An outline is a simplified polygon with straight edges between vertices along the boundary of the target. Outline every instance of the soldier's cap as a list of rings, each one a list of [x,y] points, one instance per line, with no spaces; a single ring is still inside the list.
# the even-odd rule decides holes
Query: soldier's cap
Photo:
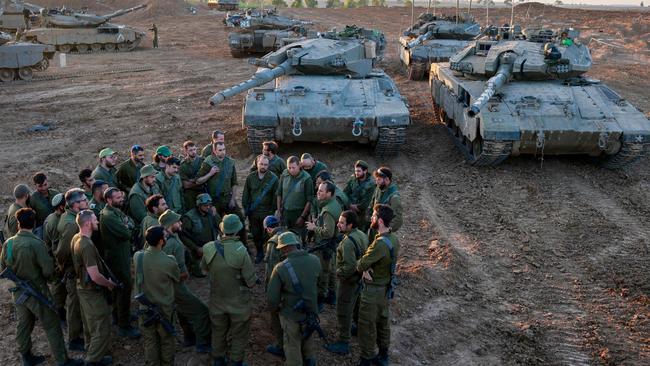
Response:
[[[161,226],[153,226],[149,228],[148,228],[145,233],[145,241],[151,246],[153,246],[157,245],[160,240],[165,238],[165,232],[163,227]]]
[[[71,189],[66,192],[64,197],[67,205],[70,206],[76,202],[81,201],[84,199],[86,199],[84,191],[78,188],[75,188]]]
[[[379,168],[372,174],[376,177],[388,178],[392,180],[392,173],[390,169],[386,167],[381,167]]]
[[[96,180],[93,184],[91,188],[92,193],[93,192],[97,189],[101,188],[104,185],[108,185],[108,183],[102,180]]]
[[[64,201],[64,196],[62,193],[58,193],[52,198],[51,203],[53,207],[57,207],[63,203]]]
[[[173,211],[168,209],[162,214],[160,216],[158,220],[159,224],[164,227],[168,227],[181,220],[181,215]]]
[[[357,160],[354,165],[355,167],[358,166],[359,166],[365,169],[366,170],[368,170],[369,166],[368,163],[362,160]]]
[[[270,216],[266,216],[263,221],[263,225],[265,228],[270,227],[274,227],[278,225],[279,225],[279,221],[277,217],[273,215],[268,215]]]
[[[168,146],[164,145],[160,146],[156,149],[156,155],[161,155],[164,157],[168,157],[172,155],[172,151],[171,150]]]
[[[222,221],[220,224],[220,228],[223,233],[227,235],[230,234],[235,234],[240,231],[243,227],[242,223],[238,216],[233,214],[229,214],[224,216]]]
[[[278,237],[278,243],[276,247],[278,249],[280,249],[289,246],[296,246],[300,245],[300,240],[298,236],[294,233],[292,232],[285,232]]]
[[[311,160],[309,159],[313,160],[313,157],[308,153],[303,153],[301,156],[300,160],[302,161],[307,160]]]
[[[209,194],[205,193],[204,193],[197,195],[196,203],[197,205],[201,205],[212,204],[212,200]]]
[[[30,194],[31,194],[30,188],[27,185],[23,184],[19,184],[14,187],[14,188],[13,192],[16,199],[22,198]]]
[[[116,153],[113,149],[109,148],[105,148],[101,150],[98,155],[99,159],[114,155]]]
[[[144,165],[140,170],[140,179],[150,176],[152,176],[156,174],[157,173],[155,169],[152,164],[146,164],[148,165]]]

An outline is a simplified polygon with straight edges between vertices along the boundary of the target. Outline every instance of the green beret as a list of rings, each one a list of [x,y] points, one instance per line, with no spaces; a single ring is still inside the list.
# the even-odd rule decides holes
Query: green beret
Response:
[[[181,215],[178,214],[173,211],[168,209],[162,214],[160,216],[158,220],[159,224],[164,227],[168,227],[181,220]]]
[[[244,227],[239,217],[233,214],[229,214],[224,216],[222,221],[220,224],[220,228],[223,233],[227,235],[231,234],[235,234],[240,231]]]
[[[167,157],[172,156],[172,152],[170,148],[168,146],[164,145],[160,146],[156,149],[156,155],[161,155],[165,157]]]
[[[285,232],[279,236],[278,241],[276,248],[279,249],[283,248],[287,246],[296,246],[300,245],[300,240],[296,234],[292,232]]]
[[[140,170],[140,179],[144,178],[148,176],[152,176],[156,174],[157,172],[154,167],[150,164],[146,164],[148,165],[144,165]]]

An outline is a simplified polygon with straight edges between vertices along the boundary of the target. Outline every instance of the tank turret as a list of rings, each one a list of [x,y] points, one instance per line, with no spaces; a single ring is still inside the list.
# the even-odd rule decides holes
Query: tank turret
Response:
[[[108,22],[112,19],[126,14],[146,7],[146,4],[142,4],[135,7],[119,10],[109,14],[103,15],[98,15],[94,14],[77,12],[63,9],[63,10],[48,9],[44,8],[40,12],[41,14],[43,25],[47,27],[70,28],[97,27]]]

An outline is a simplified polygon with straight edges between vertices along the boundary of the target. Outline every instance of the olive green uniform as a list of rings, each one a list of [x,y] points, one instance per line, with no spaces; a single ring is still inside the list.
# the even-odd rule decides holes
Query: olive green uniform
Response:
[[[277,176],[279,177],[282,175],[286,168],[286,164],[284,160],[277,155],[274,155],[274,157],[270,159],[269,158],[269,163],[268,170],[272,172]],[[254,160],[250,169],[251,173],[257,170],[256,161],[257,160]]]
[[[179,170],[179,174],[181,178],[181,181],[194,181],[198,177],[198,173],[200,168],[203,161],[203,157],[197,156],[194,160],[190,160],[187,158],[182,161]],[[187,189],[184,189],[183,196],[184,194],[184,207],[186,211],[188,211],[196,206],[196,202],[197,196],[203,192],[202,187],[199,186]]]
[[[9,238],[15,235],[18,231],[17,219],[15,215],[17,211],[25,207],[16,203],[12,203],[9,208],[5,219],[5,223],[3,231],[6,238]]]
[[[389,186],[382,190],[377,187],[376,186],[366,218],[370,223],[369,217],[372,213],[372,207],[377,204],[385,204],[391,207],[394,213],[394,217],[391,222],[391,232],[397,232],[403,223],[402,214],[401,198],[397,187],[395,183],[391,183]],[[374,233],[370,232],[373,236]]]
[[[213,147],[212,143],[208,143],[210,144],[205,145],[201,151],[201,157],[204,158],[204,159],[209,157],[212,156],[213,148]]]
[[[391,281],[391,264],[398,259],[399,245],[397,237],[391,233],[377,235],[357,264],[357,271],[361,272],[372,269],[372,282],[366,282],[360,297],[358,335],[362,358],[371,359],[376,356],[375,347],[378,346],[380,350],[388,350],[390,343],[390,329],[389,306],[387,295],[388,288]],[[394,258],[392,258],[386,240],[387,238],[393,247]]]
[[[133,258],[136,276],[136,291],[139,293],[143,292],[150,301],[159,306],[168,321],[173,324],[174,320],[174,311],[175,287],[180,281],[180,270],[173,256],[169,256],[156,247],[149,247],[136,253]],[[147,365],[174,366],[175,344],[175,337],[167,333],[159,321],[147,327],[143,326],[144,317],[140,317],[140,326],[144,339],[145,357]],[[140,306],[144,311],[147,307]]]
[[[336,199],[332,198],[320,202],[321,208],[314,231],[314,241],[315,245],[320,245],[329,240],[335,239],[338,233],[337,222],[342,211],[341,207]],[[321,262],[321,266],[322,270],[318,287],[319,293],[319,297],[324,299],[327,296],[328,288],[334,289],[334,284],[329,285],[329,280],[330,274],[333,269],[332,263],[332,259],[336,245],[330,245],[322,247],[314,252],[319,258]]]
[[[60,235],[58,231],[58,226],[62,214],[55,211],[48,216],[45,220],[43,227],[44,238],[43,239],[49,253],[53,258],[59,243]],[[65,307],[65,302],[66,294],[65,283],[63,280],[63,273],[55,268],[54,272],[53,279],[50,283],[53,297],[56,307],[62,309]]]
[[[87,268],[97,266],[101,273],[107,273],[101,262],[100,254],[90,238],[78,233],[72,239],[72,257],[74,269],[76,274],[77,290],[84,327],[84,331],[86,350],[85,362],[100,362],[104,356],[109,354],[111,331],[111,308],[106,299],[104,291],[110,291],[95,284],[87,273]]]
[[[336,309],[338,333],[338,341],[343,342],[349,342],[351,337],[351,328],[355,306],[359,297],[361,276],[356,267],[357,262],[365,252],[368,246],[368,239],[366,234],[358,229],[354,229],[349,234],[345,235],[338,247],[336,253],[336,276],[338,280]]]
[[[203,161],[198,174],[199,177],[205,176],[209,172],[213,166],[217,166],[221,170],[212,176],[205,184],[208,193],[211,197],[214,205],[221,216],[230,213],[236,214],[244,225],[245,219],[239,207],[230,208],[229,203],[232,197],[232,191],[237,182],[236,168],[234,159],[226,156],[222,161],[215,157],[217,156],[211,155]]]
[[[181,177],[177,174],[169,177],[163,170],[156,175],[156,181],[161,193],[164,197],[169,209],[179,214],[184,213],[184,204],[183,191]]]
[[[35,211],[36,215],[36,219],[35,228],[41,227],[48,215],[55,211],[51,203],[52,198],[60,192],[53,189],[48,189],[48,196],[44,196],[38,191],[34,191],[31,195],[29,201],[29,206]],[[42,228],[41,231],[42,234]]]
[[[102,202],[96,201],[94,197],[92,198],[91,198],[88,205],[89,209],[90,209],[95,213],[96,217],[99,217],[101,210],[106,206],[106,202]]]
[[[74,236],[79,230],[76,220],[77,213],[67,208],[61,217],[58,224],[57,229],[59,233],[59,243],[54,253],[58,267],[65,277],[66,301],[66,318],[68,325],[68,337],[69,341],[79,339],[83,337],[82,326],[81,311],[76,286],[76,280],[73,275],[74,272],[72,260],[72,240]]]
[[[268,286],[271,276],[273,270],[277,264],[284,260],[284,257],[281,252],[277,249],[278,239],[282,233],[286,232],[286,228],[282,227],[277,227],[272,232],[271,236],[267,242],[266,245],[264,261],[265,265],[265,285]],[[277,344],[281,349],[283,346],[283,334],[279,316],[279,308],[271,308],[271,330],[276,338]]]
[[[242,203],[249,221],[249,228],[252,233],[255,245],[258,253],[262,253],[265,235],[263,225],[264,217],[274,214],[277,202],[275,194],[278,186],[278,177],[272,172],[268,170],[261,180],[257,171],[248,174],[244,187],[242,197]]]
[[[131,270],[131,250],[132,244],[131,240],[133,231],[136,227],[132,219],[117,208],[108,205],[100,212],[100,228],[108,265],[117,278],[124,286],[122,289],[117,289],[113,291],[113,306],[117,311],[117,323],[120,328],[127,328],[130,324],[130,309],[132,285]]]
[[[354,174],[346,183],[344,190],[348,197],[351,205],[357,205],[358,210],[357,215],[359,220],[358,224],[358,228],[362,231],[366,232],[368,229],[369,221],[366,219],[368,210],[371,209],[370,204],[371,203],[376,186],[373,181],[370,175],[366,173],[366,178],[363,180],[358,180]]]
[[[287,172],[280,177],[277,194],[280,198],[282,206],[282,217],[283,225],[289,229],[298,233],[304,240],[305,232],[305,228],[296,226],[296,221],[301,215],[307,202],[311,202],[314,196],[314,184],[312,179],[306,171],[301,171],[295,178]]]
[[[148,212],[146,206],[145,202],[147,198],[155,194],[160,194],[160,187],[155,183],[150,187],[146,186],[141,179],[138,183],[134,184],[128,196],[128,215],[134,220],[136,224],[140,225],[142,221]]]
[[[116,172],[115,176],[118,188],[128,194],[130,190],[135,183],[139,182],[140,178],[140,170],[145,164],[135,162],[131,159],[129,159],[119,165]]]
[[[284,343],[283,347],[286,359],[285,366],[302,366],[304,359],[314,358],[316,354],[316,347],[313,333],[308,339],[303,339],[301,322],[306,319],[306,313],[294,310],[294,306],[303,298],[308,312],[317,313],[317,285],[321,271],[319,259],[303,250],[299,250],[289,253],[284,261],[275,266],[267,289],[267,300],[272,309],[280,309],[280,317],[283,333]],[[303,289],[302,294],[297,293],[286,264],[290,263]]]
[[[2,269],[10,267],[19,278],[29,282],[35,289],[48,298],[52,298],[47,285],[47,280],[52,277],[54,270],[54,263],[42,241],[29,231],[21,230],[14,236],[8,239],[4,244],[0,256]],[[37,318],[40,319],[56,362],[63,364],[67,359],[63,335],[60,325],[58,315],[53,311],[30,296],[23,304],[15,304],[16,328],[16,342],[20,353],[25,354],[32,351],[31,335]],[[11,290],[14,303],[22,294],[24,290],[16,288]]]
[[[92,171],[92,177],[97,180],[101,180],[108,184],[110,188],[111,187],[117,187],[117,182],[116,177],[117,169],[114,167],[107,169],[100,165],[96,165],[98,166]]]
[[[158,219],[160,215],[156,216],[152,213],[147,211],[147,215],[144,217],[140,226],[140,235],[143,239],[145,236],[146,230],[153,226],[155,226],[159,225],[158,220]],[[146,242],[145,245],[146,247]]]
[[[231,361],[240,362],[244,360],[250,333],[250,317],[252,308],[251,289],[257,280],[252,262],[244,245],[235,236],[223,236],[222,243],[216,242],[210,242],[204,246],[204,255],[201,261],[201,269],[209,274],[210,285],[210,318],[212,322],[212,358],[219,358],[228,356]],[[218,250],[217,246],[223,247],[223,254]]]
[[[184,214],[181,220],[183,229],[180,234],[182,238],[183,243],[190,252],[190,263],[187,265],[192,269],[193,273],[200,270],[198,265],[200,260],[197,249],[203,247],[205,243],[215,240],[219,234],[219,225],[221,221],[221,216],[217,213],[216,215],[204,214],[197,206]]]
[[[314,166],[310,169],[304,169],[304,171],[308,173],[312,179],[313,182],[317,181],[316,180],[317,175],[322,171],[328,171],[328,166],[320,161],[316,160]]]

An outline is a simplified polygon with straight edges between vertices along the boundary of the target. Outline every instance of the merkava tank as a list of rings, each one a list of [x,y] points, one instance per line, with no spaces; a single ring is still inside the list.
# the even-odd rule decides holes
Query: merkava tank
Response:
[[[18,3],[15,3],[4,0],[0,0],[0,32],[14,33],[20,29],[24,29],[28,28],[29,22],[32,15],[31,11],[27,8]]]
[[[49,62],[53,57],[56,51],[53,46],[11,41],[13,37],[6,33],[0,32],[0,84],[12,81],[18,79],[27,81],[32,80],[34,71],[43,71],[49,67]]]
[[[568,38],[558,39],[557,34],[539,30],[528,34],[528,39],[517,39],[510,33],[493,40],[487,37],[476,41],[450,59],[449,63],[432,64],[430,82],[435,114],[446,123],[451,136],[470,164],[478,166],[497,165],[510,156],[525,154],[545,155],[584,154],[594,157],[605,167],[619,168],[635,161],[645,153],[650,139],[650,123],[642,113],[609,87],[596,80],[582,77],[592,67],[592,59],[588,48],[577,41],[578,32],[566,31]]]
[[[375,145],[375,155],[382,156],[396,155],[405,140],[406,128],[410,123],[408,107],[392,79],[381,70],[373,68],[383,55],[386,43],[383,33],[349,26],[342,32],[329,32],[318,38],[304,40],[287,45],[252,63],[260,67],[252,78],[240,84],[217,93],[209,100],[212,106],[247,90],[242,118],[244,127],[248,128],[248,143],[253,152],[260,153],[262,141],[271,140],[289,143],[295,141],[353,141]]]
[[[480,25],[476,23],[471,15],[465,14],[458,18],[436,16],[430,13],[423,13],[418,18],[418,22],[405,31],[399,39],[399,56],[402,64],[406,69],[409,80],[423,80],[428,73],[432,63],[448,61],[450,57],[466,47],[472,39],[477,37],[480,33]]]
[[[53,45],[61,52],[65,53],[74,52],[84,53],[106,51],[111,52],[116,50],[121,52],[134,50],[140,43],[145,33],[127,26],[109,23],[111,19],[146,7],[146,3],[132,8],[119,10],[106,15],[100,15],[77,12],[65,9],[41,9],[41,27],[26,31],[25,35],[27,40],[39,43]]]

